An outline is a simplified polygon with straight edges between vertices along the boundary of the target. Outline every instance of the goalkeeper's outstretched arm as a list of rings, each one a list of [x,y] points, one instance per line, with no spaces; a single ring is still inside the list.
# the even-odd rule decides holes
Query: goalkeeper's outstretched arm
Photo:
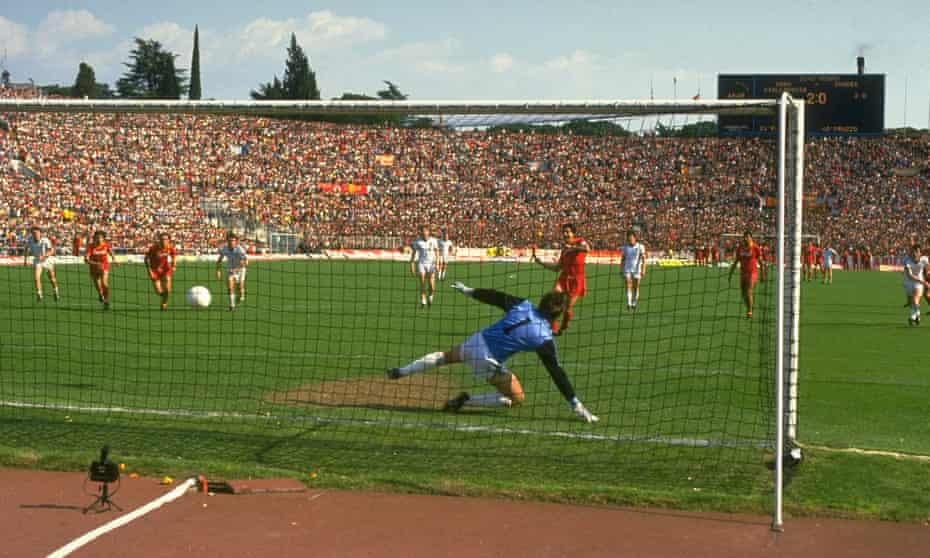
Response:
[[[524,299],[517,297],[492,289],[479,289],[467,287],[462,282],[457,282],[452,284],[452,288],[483,303],[496,306],[507,312],[510,308],[519,303]]]
[[[558,360],[555,345],[552,340],[548,340],[536,349],[536,353],[546,368],[560,392],[563,396],[570,404],[574,413],[584,421],[591,423],[596,422],[600,419],[588,410],[585,407],[577,397],[572,384],[565,371],[561,366]]]

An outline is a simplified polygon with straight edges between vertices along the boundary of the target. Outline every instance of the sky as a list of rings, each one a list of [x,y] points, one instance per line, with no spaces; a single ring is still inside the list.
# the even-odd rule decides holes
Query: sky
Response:
[[[39,84],[73,84],[81,60],[93,66],[98,80],[113,84],[122,73],[134,37],[158,40],[178,56],[178,66],[189,69],[194,25],[200,26],[203,98],[244,99],[258,84],[283,74],[287,43],[293,32],[309,57],[324,99],[348,92],[373,94],[389,79],[414,100],[542,99],[627,99],[662,98],[716,97],[716,76],[721,73],[855,73],[855,56],[865,55],[867,72],[886,74],[886,127],[928,127],[930,104],[930,12],[924,0],[828,0],[734,1],[518,0],[419,1],[340,0],[336,2],[231,0],[215,3],[189,0],[56,2],[10,0],[0,11],[0,60],[17,82],[32,79]]]

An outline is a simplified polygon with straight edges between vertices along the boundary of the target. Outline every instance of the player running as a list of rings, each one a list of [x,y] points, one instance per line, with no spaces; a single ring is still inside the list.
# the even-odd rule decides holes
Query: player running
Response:
[[[758,279],[765,280],[765,266],[761,248],[753,240],[751,232],[746,231],[743,236],[743,244],[736,249],[736,258],[730,269],[728,280],[732,280],[732,276],[737,266],[740,268],[740,284],[742,297],[746,308],[746,318],[751,319],[753,315],[753,291]]]
[[[29,265],[29,258],[32,258],[33,275],[37,302],[42,302],[44,298],[42,287],[42,276],[43,272],[47,275],[52,286],[54,300],[59,302],[60,296],[54,266],[54,249],[50,240],[42,235],[39,227],[34,226],[30,230],[30,234],[26,242],[24,253],[24,265]]]
[[[160,308],[163,311],[167,310],[168,302],[172,285],[172,276],[176,268],[176,251],[170,240],[169,234],[161,233],[158,241],[150,247],[145,257],[145,262],[147,270],[155,291],[161,297]]]
[[[530,302],[495,290],[470,288],[457,281],[451,286],[463,294],[486,304],[497,306],[507,312],[502,319],[470,336],[467,340],[445,352],[430,353],[400,368],[388,369],[387,374],[390,379],[397,379],[461,361],[471,368],[474,378],[492,384],[497,391],[474,395],[464,392],[446,403],[444,410],[457,411],[464,406],[489,407],[508,407],[522,403],[526,397],[519,379],[504,364],[516,352],[535,351],[563,396],[569,402],[574,413],[585,422],[591,423],[599,420],[578,399],[566,373],[559,363],[550,325],[566,305],[566,293],[551,291],[544,296],[537,307]]]
[[[238,242],[238,237],[235,233],[229,232],[226,237],[227,241],[226,245],[220,247],[216,268],[217,279],[221,279],[221,263],[226,259],[226,278],[229,303],[229,311],[234,311],[237,303],[242,303],[245,299],[245,283],[248,260],[246,251]],[[238,298],[235,294],[238,286]]]
[[[92,282],[98,294],[98,298],[104,309],[108,310],[110,306],[109,287],[108,279],[110,262],[118,265],[103,231],[95,231],[90,244],[86,248],[84,260],[88,265]]]
[[[903,262],[903,285],[910,309],[908,325],[920,325],[920,300],[925,288],[930,288],[930,284],[926,279],[928,265],[928,258],[921,255],[921,250],[919,244],[914,244]]]
[[[449,237],[448,229],[443,236],[443,238],[438,241],[439,255],[437,270],[438,277],[440,281],[444,281],[448,264],[455,252],[455,247],[452,240]]]
[[[536,257],[534,249],[531,259],[545,268],[560,273],[553,290],[568,294],[568,301],[562,316],[561,328],[557,319],[551,324],[554,335],[560,335],[566,330],[573,315],[573,307],[578,299],[586,295],[585,274],[585,261],[587,253],[590,249],[589,245],[585,239],[576,235],[575,226],[569,223],[565,223],[561,227],[563,246],[558,262],[554,263],[543,262]]]
[[[410,267],[411,273],[417,276],[419,283],[420,307],[424,308],[432,305],[435,288],[435,280],[436,262],[439,256],[437,240],[429,235],[429,226],[423,225],[420,229],[420,236],[411,245],[411,252]]]
[[[627,310],[635,312],[638,304],[641,279],[645,276],[646,270],[646,251],[643,245],[637,241],[636,233],[632,230],[627,231],[627,243],[621,247],[621,260],[622,272],[625,280],[627,300]]]
[[[839,259],[839,253],[831,247],[827,246],[821,250],[823,278],[823,284],[832,284],[833,274],[833,267],[834,259]]]

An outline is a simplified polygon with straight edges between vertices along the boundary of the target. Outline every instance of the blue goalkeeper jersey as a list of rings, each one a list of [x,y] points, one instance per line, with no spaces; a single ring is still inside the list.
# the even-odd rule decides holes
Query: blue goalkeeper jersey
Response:
[[[482,334],[490,352],[498,362],[502,363],[515,353],[522,351],[534,351],[548,341],[552,340],[552,331],[550,323],[528,300],[523,300],[510,308],[501,320],[482,330]]]

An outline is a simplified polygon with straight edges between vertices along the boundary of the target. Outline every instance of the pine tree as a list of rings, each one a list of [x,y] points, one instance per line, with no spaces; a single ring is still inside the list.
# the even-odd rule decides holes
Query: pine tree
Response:
[[[296,40],[296,36],[292,32],[290,45],[287,50],[286,67],[282,82],[287,99],[296,100],[320,100],[320,94],[317,84],[315,74],[310,68],[308,58]]]
[[[98,87],[95,78],[95,73],[92,67],[85,62],[81,62],[79,68],[74,85],[72,89],[72,94],[74,97],[83,98],[83,97],[94,98],[98,96]]]
[[[191,73],[189,89],[189,100],[201,100],[201,94],[200,60],[199,45],[199,27],[195,25],[194,41],[191,65]]]

